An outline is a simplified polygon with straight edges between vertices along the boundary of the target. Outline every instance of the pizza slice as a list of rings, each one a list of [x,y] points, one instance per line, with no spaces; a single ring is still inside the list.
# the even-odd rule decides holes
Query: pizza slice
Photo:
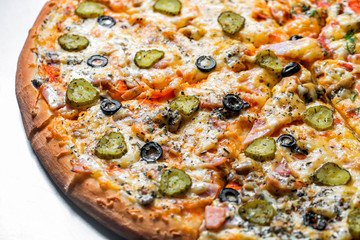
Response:
[[[340,114],[329,105],[315,98],[310,103],[306,103],[300,87],[310,82],[301,83],[296,76],[284,78],[274,89],[272,98],[265,105],[258,118],[263,124],[256,124],[247,137],[248,143],[244,150],[232,164],[232,177],[217,199],[205,209],[205,219],[202,225],[200,239],[270,239],[274,238],[289,239],[295,238],[306,239],[348,239],[359,237],[358,226],[354,224],[359,213],[358,208],[359,199],[357,177],[359,173],[358,166],[359,159],[358,150],[360,144],[346,124]]]

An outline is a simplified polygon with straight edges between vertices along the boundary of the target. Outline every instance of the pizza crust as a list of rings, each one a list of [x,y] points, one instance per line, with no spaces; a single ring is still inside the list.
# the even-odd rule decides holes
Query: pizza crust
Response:
[[[35,64],[34,41],[39,28],[49,12],[55,7],[57,1],[51,0],[42,9],[34,25],[29,34],[19,58],[16,79],[16,93],[26,134],[29,139],[36,154],[51,177],[63,192],[82,209],[102,224],[120,235],[130,239],[196,239],[198,236],[198,228],[202,221],[202,217],[195,218],[194,222],[185,224],[171,219],[167,221],[162,220],[149,209],[139,207],[137,204],[133,204],[121,197],[115,191],[103,189],[96,179],[85,173],[75,173],[71,171],[72,167],[70,162],[73,157],[64,147],[64,142],[52,138],[52,134],[48,127],[54,117],[45,100],[39,97],[39,92],[32,86],[31,82],[36,65]]]

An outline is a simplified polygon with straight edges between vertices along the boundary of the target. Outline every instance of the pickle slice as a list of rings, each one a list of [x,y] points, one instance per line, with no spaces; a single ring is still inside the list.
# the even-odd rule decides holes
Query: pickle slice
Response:
[[[256,63],[261,67],[274,72],[277,73],[281,72],[283,68],[278,58],[275,53],[271,50],[270,49],[266,49],[259,52],[256,56]]]
[[[313,180],[316,184],[320,185],[335,186],[342,185],[346,185],[351,179],[351,174],[346,169],[342,168],[335,163],[330,162],[323,164],[321,167],[316,170]]]
[[[162,174],[161,178],[159,191],[164,195],[172,197],[177,196],[185,192],[191,187],[192,183],[192,181],[189,175],[187,174],[182,170],[172,167],[171,169],[165,170]]]
[[[248,202],[239,208],[239,213],[241,217],[245,220],[255,224],[264,225],[269,225],[275,213],[275,211],[271,204],[264,200],[254,200]]]
[[[87,1],[80,3],[78,7],[76,8],[75,13],[77,15],[82,18],[96,18],[100,16],[104,15],[104,10],[101,6],[100,4],[90,1]]]
[[[349,212],[347,220],[348,226],[349,231],[351,235],[354,239],[360,239],[360,209],[354,209]]]
[[[197,96],[191,96],[181,95],[170,102],[170,108],[174,110],[177,110],[181,115],[182,116],[186,118],[190,117],[198,110],[200,105],[200,101]]]
[[[142,50],[136,53],[134,60],[135,64],[140,68],[149,68],[153,66],[153,65],[164,57],[164,52],[159,50],[153,49],[151,50]]]
[[[314,106],[309,108],[304,112],[302,116],[302,120],[308,125],[317,130],[321,131],[326,130],[332,127],[333,127],[333,115],[332,110],[325,106],[321,105],[317,106]]]
[[[276,144],[274,139],[269,137],[264,136],[255,140],[248,145],[244,151],[244,152],[246,156],[258,161],[264,161],[274,159],[276,150]]]
[[[245,22],[245,18],[231,11],[224,11],[226,12],[222,12],[218,17],[218,22],[221,26],[223,31],[228,34],[232,35],[235,34],[241,30],[244,26]]]
[[[71,34],[63,34],[58,38],[58,42],[61,48],[67,51],[73,52],[75,51],[79,51],[83,50],[87,48],[89,44],[89,40],[85,37],[77,35]]]
[[[66,94],[66,103],[75,108],[79,108],[86,107],[90,106],[96,102],[99,97],[99,93],[89,82],[84,79],[80,78],[82,79],[75,79],[71,81],[67,89]]]
[[[156,11],[164,14],[171,15],[176,15],[180,14],[182,6],[181,2],[178,0],[159,0],[153,5],[154,11]]]
[[[122,134],[118,132],[113,132],[111,133],[103,136],[98,143],[95,149],[95,155],[100,158],[103,159],[109,160],[117,158],[120,158],[127,153],[127,148],[125,140]]]

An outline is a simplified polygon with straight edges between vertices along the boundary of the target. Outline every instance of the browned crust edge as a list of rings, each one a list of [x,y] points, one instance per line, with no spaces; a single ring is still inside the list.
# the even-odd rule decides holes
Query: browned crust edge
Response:
[[[82,209],[98,221],[118,234],[129,239],[196,239],[198,235],[197,227],[201,224],[198,218],[194,223],[180,223],[169,220],[168,222],[158,219],[151,210],[136,208],[127,200],[120,198],[114,191],[102,189],[97,180],[92,178],[85,174],[76,174],[71,171],[72,167],[70,161],[73,156],[68,154],[62,157],[61,152],[64,150],[61,142],[52,138],[50,130],[47,127],[51,121],[53,116],[47,104],[44,99],[38,99],[39,92],[32,86],[31,82],[35,68],[34,64],[36,54],[32,51],[35,47],[34,42],[37,32],[47,15],[57,4],[58,0],[50,0],[42,9],[29,34],[19,58],[16,76],[16,93],[26,134],[30,141],[35,152],[43,165],[51,177],[63,192]]]

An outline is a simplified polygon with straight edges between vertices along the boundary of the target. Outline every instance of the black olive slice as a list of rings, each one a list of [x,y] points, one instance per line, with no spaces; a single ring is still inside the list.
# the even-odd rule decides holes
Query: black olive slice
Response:
[[[101,109],[105,115],[112,115],[116,113],[122,106],[121,102],[114,100],[104,99],[106,100],[103,100],[100,106]]]
[[[99,16],[97,20],[98,24],[104,27],[108,27],[109,28],[113,27],[116,23],[116,20],[113,18],[109,16]]]
[[[41,88],[39,87],[43,84],[39,81],[40,80],[34,79],[32,80],[31,81],[31,82],[34,88]]]
[[[98,68],[106,66],[108,63],[108,59],[106,57],[99,55],[94,55],[90,57],[87,62],[88,65],[94,68]]]
[[[290,150],[294,153],[300,154],[303,155],[307,155],[308,153],[309,152],[305,149],[300,148],[299,146],[296,146],[294,147]]]
[[[250,106],[246,101],[242,100],[239,96],[232,94],[227,94],[223,99],[223,104],[225,109],[229,111],[235,111],[237,112],[242,110],[243,109],[250,107]]]
[[[158,160],[162,157],[163,153],[163,149],[162,148],[158,143],[152,141],[147,143],[141,148],[140,153],[142,159],[148,162],[154,162]]]
[[[304,224],[313,228],[314,229],[319,230],[321,231],[325,229],[327,225],[327,221],[326,220],[323,216],[316,214],[312,212],[307,212],[304,217],[303,220]]]
[[[292,135],[288,134],[284,134],[279,137],[278,136],[277,142],[279,142],[281,146],[290,148],[294,148],[296,145],[296,140]]]
[[[296,62],[292,62],[288,64],[282,69],[281,73],[282,77],[287,77],[295,74],[301,70],[301,66],[297,63]]]
[[[219,195],[219,198],[221,202],[228,202],[239,203],[239,192],[232,188],[225,188],[223,189],[222,189]]]
[[[303,38],[302,36],[298,35],[294,35],[292,36],[291,36],[289,40],[293,41]]]
[[[205,72],[209,72],[216,68],[216,61],[210,56],[201,56],[196,60],[195,64],[200,71]]]

